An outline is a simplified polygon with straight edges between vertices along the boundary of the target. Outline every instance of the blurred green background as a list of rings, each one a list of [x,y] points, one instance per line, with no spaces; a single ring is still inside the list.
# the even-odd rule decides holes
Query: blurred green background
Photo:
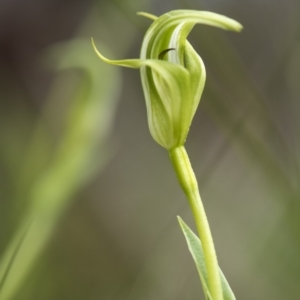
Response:
[[[199,182],[200,190],[211,226],[220,265],[238,299],[248,300],[283,299],[300,299],[300,107],[300,2],[296,0],[245,0],[241,1],[199,0],[135,0],[61,1],[51,0],[9,1],[1,0],[0,8],[0,276],[1,299],[8,300],[78,300],[148,300],[203,299],[198,275],[175,216],[179,215],[193,228],[193,220],[186,200],[178,185],[166,151],[155,143],[148,132],[145,105],[138,71],[105,65],[95,55],[90,44],[90,36],[94,37],[99,50],[111,58],[138,58],[143,36],[151,21],[136,15],[137,10],[159,15],[173,9],[189,9],[208,10],[232,17],[244,25],[244,30],[238,34],[198,25],[192,31],[189,40],[203,59],[207,69],[207,84],[186,145]]]

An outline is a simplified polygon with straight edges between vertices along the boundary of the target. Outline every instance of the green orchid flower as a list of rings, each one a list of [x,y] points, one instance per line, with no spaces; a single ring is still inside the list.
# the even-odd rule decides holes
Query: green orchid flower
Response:
[[[210,228],[200,196],[197,181],[184,146],[185,141],[203,91],[206,77],[205,67],[201,58],[186,39],[195,24],[206,24],[227,30],[238,31],[242,29],[241,24],[227,17],[210,12],[187,10],[175,10],[158,17],[145,13],[139,14],[154,20],[145,35],[142,46],[140,59],[116,60],[109,60],[100,54],[93,43],[94,48],[97,54],[103,61],[115,65],[141,69],[141,77],[146,103],[149,128],[152,136],[156,142],[167,149],[179,182],[188,200],[193,214],[200,240],[196,238],[184,222],[180,218],[179,221],[200,276],[206,300],[235,300],[235,297],[219,267]]]
[[[186,39],[188,35],[196,23],[209,25],[221,28],[227,30],[240,31],[242,28],[241,24],[227,17],[210,12],[189,10],[175,10],[158,17],[144,13],[138,13],[154,20],[145,35],[142,46],[140,59],[116,60],[109,60],[99,53],[94,44],[94,48],[98,56],[104,61],[111,64],[132,68],[141,68],[141,77],[146,103],[149,128],[152,136],[157,143],[169,150],[184,145],[191,123],[199,103],[204,87],[206,76],[205,68],[201,58]]]

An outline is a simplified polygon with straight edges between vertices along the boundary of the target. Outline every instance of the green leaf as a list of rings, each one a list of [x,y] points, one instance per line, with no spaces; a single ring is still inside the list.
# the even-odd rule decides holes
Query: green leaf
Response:
[[[184,222],[178,215],[178,220],[187,242],[189,250],[193,258],[200,276],[201,283],[207,300],[212,300],[210,295],[208,285],[209,287],[208,280],[205,260],[202,248],[202,245],[200,240]],[[224,300],[236,300],[236,299],[225,277],[220,268],[220,276],[223,293]]]

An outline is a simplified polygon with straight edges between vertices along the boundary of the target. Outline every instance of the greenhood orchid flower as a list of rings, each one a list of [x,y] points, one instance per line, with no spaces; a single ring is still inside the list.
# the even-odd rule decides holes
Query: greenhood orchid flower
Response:
[[[239,23],[227,17],[210,12],[189,10],[176,10],[167,13],[159,17],[144,13],[139,14],[154,20],[145,35],[142,46],[140,59],[116,60],[109,60],[99,53],[94,44],[94,48],[98,56],[104,61],[111,64],[133,68],[140,68],[143,88],[146,101],[147,112],[149,128],[152,136],[156,142],[168,150],[184,145],[191,123],[199,103],[204,87],[206,75],[205,68],[202,60],[187,40],[188,35],[196,23],[209,25],[221,28],[227,30],[239,31],[243,28]]]
[[[219,268],[215,249],[209,225],[200,195],[196,178],[184,146],[185,141],[203,91],[206,77],[205,68],[202,60],[187,40],[188,35],[196,23],[214,26],[227,30],[239,31],[243,28],[239,23],[229,18],[210,12],[187,10],[175,10],[158,17],[144,13],[139,14],[154,20],[145,35],[142,46],[140,59],[118,60],[109,60],[100,54],[93,43],[94,48],[97,54],[103,61],[115,65],[141,69],[141,77],[146,103],[149,128],[152,136],[157,143],[167,149],[179,182],[188,200],[193,214],[200,240],[196,238],[184,222],[179,218],[180,225],[186,238],[191,253],[198,269],[206,299],[213,300],[235,300],[235,296],[231,290],[228,283]]]
[[[152,136],[156,142],[168,150],[184,145],[186,138],[203,91],[206,77],[205,68],[201,58],[187,40],[188,35],[196,23],[206,24],[228,30],[240,31],[242,27],[239,23],[227,17],[210,12],[189,10],[175,10],[163,15],[158,18],[152,15],[144,13],[138,13],[154,20],[154,21],[146,33],[142,47],[140,59],[115,60],[109,60],[99,53],[94,44],[95,50],[98,56],[107,63],[132,68],[141,68],[141,76],[146,103],[149,128]]]

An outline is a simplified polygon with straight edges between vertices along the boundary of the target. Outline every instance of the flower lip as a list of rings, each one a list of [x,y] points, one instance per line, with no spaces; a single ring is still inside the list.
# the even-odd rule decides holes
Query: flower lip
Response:
[[[164,57],[169,51],[176,50],[175,48],[170,48],[166,49],[161,52],[160,53],[158,57],[158,59],[161,59],[161,61]]]

